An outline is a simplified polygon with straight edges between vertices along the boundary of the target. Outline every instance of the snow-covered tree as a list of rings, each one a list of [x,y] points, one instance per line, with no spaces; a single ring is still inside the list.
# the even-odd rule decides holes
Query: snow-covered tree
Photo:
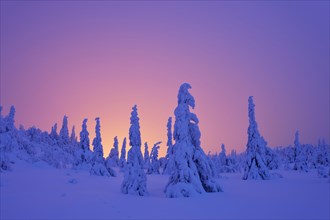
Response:
[[[34,126],[30,127],[29,129],[27,129],[25,133],[29,139],[29,140],[34,142],[39,143],[41,142],[41,135],[42,131]]]
[[[320,139],[316,148],[315,157],[316,164],[319,166],[329,166],[330,164],[330,145],[326,143],[324,139],[322,140]]]
[[[150,160],[148,148],[148,144],[146,141],[144,144],[144,159],[143,168],[148,170],[150,167]]]
[[[116,135],[114,138],[114,143],[113,147],[110,152],[108,158],[106,160],[107,166],[113,167],[117,167],[119,164],[119,157],[118,144],[118,140]]]
[[[294,144],[295,148],[295,157],[294,170],[304,171],[307,172],[308,170],[307,163],[307,159],[304,151],[303,150],[299,140],[299,131],[296,131],[295,136]]]
[[[78,149],[79,151],[79,148],[77,138],[75,131],[75,126],[73,126],[72,129],[70,137],[70,142],[71,148],[70,150],[73,155],[75,155],[77,151]]]
[[[89,119],[85,118],[83,121],[82,125],[82,129],[80,133],[80,146],[81,148],[84,152],[89,151],[90,151],[90,144],[89,133],[87,129],[87,120]]]
[[[173,148],[173,144],[172,127],[172,117],[169,117],[167,124],[167,143],[168,149],[167,147],[166,161],[163,172],[163,174],[171,174],[174,168]]]
[[[246,161],[245,165],[243,178],[244,180],[251,179],[260,179],[265,180],[271,178],[268,168],[265,163],[265,152],[266,142],[261,136],[258,130],[258,126],[255,117],[255,109],[254,111],[255,106],[253,102],[253,98],[254,97],[250,96],[248,102],[249,102],[248,109],[249,122],[248,133],[248,139],[246,153]]]
[[[5,128],[6,131],[11,131],[15,130],[15,115],[16,111],[14,106],[11,106],[10,109],[9,114],[4,118]]]
[[[125,137],[122,144],[121,153],[119,162],[119,166],[122,168],[124,168],[126,163],[126,137]]]
[[[218,163],[217,163],[219,167],[218,170],[219,168],[220,173],[227,172],[227,158],[225,146],[223,143],[221,146],[221,151],[218,156]]]
[[[52,126],[50,134],[50,137],[54,142],[58,140],[57,125],[57,123],[56,123]]]
[[[178,95],[178,105],[175,110],[174,138],[175,142],[173,146],[173,154],[175,165],[173,172],[171,173],[169,181],[165,189],[166,197],[188,197],[205,192],[216,192],[221,191],[220,187],[212,178],[212,172],[209,166],[208,160],[206,155],[200,146],[200,138],[201,134],[198,125],[198,119],[196,115],[190,112],[189,107],[195,108],[195,100],[188,90],[192,87],[187,83],[183,83],[180,87]]]
[[[211,171],[212,177],[216,177],[217,178],[219,177],[219,173],[217,167],[216,168],[216,163],[214,162],[213,157],[210,152],[209,150],[207,157],[208,161]]]
[[[88,119],[86,117],[83,121],[82,125],[82,129],[80,133],[80,140],[78,146],[78,150],[76,153],[75,165],[77,166],[84,165],[82,166],[88,165],[87,167],[89,166],[92,161],[93,155],[92,151],[90,149],[90,144],[89,133],[87,129],[87,123]]]
[[[285,170],[289,170],[293,169],[292,164],[295,160],[295,149],[290,144],[289,146],[283,147],[278,147],[276,148],[279,156],[280,158],[280,162]]]
[[[102,142],[100,130],[100,120],[98,117],[94,120],[96,120],[96,124],[95,131],[96,134],[94,139],[93,140],[93,164],[91,169],[90,172],[92,175],[105,176],[115,176],[115,174],[114,170],[110,167],[106,167],[105,165],[105,161],[103,155],[103,147],[101,142]]]
[[[158,151],[160,147],[159,145],[163,142],[156,142],[153,147],[150,154],[150,165],[147,171],[147,174],[151,174],[155,173],[156,174],[160,174],[159,169],[160,167],[160,163],[158,159]]]
[[[101,143],[102,142],[100,130],[100,119],[98,117],[94,120],[96,120],[95,134],[96,134],[95,138],[93,140],[93,144],[92,142],[93,147],[94,157],[95,157],[95,161],[102,162],[103,162],[103,147]]]
[[[265,151],[266,166],[271,170],[278,169],[280,165],[281,164],[280,159],[277,153],[276,152],[276,151],[271,148],[266,146]]]
[[[32,163],[40,161],[43,161],[54,167],[59,168],[67,168],[72,166],[73,160],[73,156],[64,151],[63,149],[58,146],[57,141],[53,141],[50,135],[46,131],[42,131],[38,128],[34,126],[26,130],[21,126],[19,130],[17,130],[14,124],[14,107],[5,119],[1,115],[1,122],[5,124],[5,129],[1,129],[0,138],[0,170],[8,170],[16,158]],[[53,129],[53,134],[57,136],[56,129]]]
[[[232,150],[230,154],[230,155],[227,156],[227,160],[228,168],[227,172],[232,173],[241,172],[241,169],[237,154],[235,150]]]
[[[148,194],[146,183],[147,179],[143,169],[143,159],[141,151],[141,138],[139,121],[136,104],[132,109],[130,121],[129,138],[131,148],[128,152],[127,165],[124,176],[124,179],[122,183],[121,188],[122,193],[143,196]]]
[[[75,126],[73,126],[72,129],[71,133],[70,140],[71,143],[76,144],[77,142],[77,138],[75,132]]]
[[[60,145],[68,145],[70,141],[68,127],[68,117],[65,115],[63,118],[62,126],[60,130],[59,137]]]

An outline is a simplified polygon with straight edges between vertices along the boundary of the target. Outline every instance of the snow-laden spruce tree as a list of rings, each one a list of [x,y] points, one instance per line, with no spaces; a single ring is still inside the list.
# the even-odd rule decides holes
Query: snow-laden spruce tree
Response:
[[[228,164],[228,168],[227,172],[233,173],[240,172],[240,166],[237,155],[236,150],[232,150],[230,154],[230,156],[229,154],[227,158]]]
[[[195,108],[195,100],[188,90],[192,87],[188,83],[184,83],[180,87],[178,95],[178,105],[174,112],[175,116],[174,135],[175,144],[173,146],[173,155],[175,166],[173,171],[170,176],[168,184],[166,185],[165,192],[167,197],[188,197],[205,192],[216,192],[221,191],[220,186],[212,179],[212,172],[209,166],[208,160],[206,155],[200,146],[200,138],[201,134],[198,125],[198,119],[196,115],[190,112],[190,107]]]
[[[201,133],[198,125],[199,121],[196,115],[192,113],[191,113],[192,118],[190,119],[192,120],[189,124],[189,131],[191,136],[192,144],[195,146],[193,158],[197,168],[200,178],[203,187],[206,192],[218,192],[222,191],[222,190],[219,184],[213,179],[214,175],[212,170],[208,159],[207,156],[201,147],[201,141],[200,143]]]
[[[221,144],[221,152],[219,154],[219,159],[221,163],[221,164],[225,165],[226,163],[226,158],[227,160],[225,145],[223,144]]]
[[[266,166],[271,170],[274,170],[279,168],[281,161],[280,163],[280,159],[278,155],[275,150],[271,148],[266,146],[265,153],[266,162]]]
[[[216,164],[213,159],[213,157],[210,152],[209,150],[207,157],[208,161],[211,171],[212,177],[218,178],[220,176],[219,173],[218,168],[217,170]]]
[[[218,156],[218,163],[217,163],[219,167],[218,168],[220,173],[222,173],[227,172],[228,168],[227,170],[227,158],[225,146],[223,143],[221,146],[221,151]]]
[[[141,151],[141,138],[139,121],[136,104],[132,109],[130,121],[129,138],[131,148],[128,152],[127,163],[127,167],[124,175],[124,179],[122,183],[121,188],[122,193],[143,196],[148,194],[146,183],[147,179],[143,169],[143,159]]]
[[[5,130],[8,132],[8,131],[12,131],[16,129],[14,124],[15,122],[15,115],[16,111],[14,106],[11,106],[10,109],[9,113],[4,119],[5,126]]]
[[[122,144],[121,153],[119,161],[119,164],[120,168],[124,168],[126,163],[126,137],[125,137]]]
[[[244,180],[251,179],[259,179],[266,180],[271,178],[268,168],[265,163],[265,152],[266,142],[261,136],[258,130],[258,126],[255,117],[255,106],[253,102],[253,98],[251,95],[248,100],[248,112],[249,120],[248,135],[248,139],[246,153],[246,159],[243,178]]]
[[[116,135],[114,138],[114,142],[113,147],[110,152],[106,160],[107,166],[113,167],[117,167],[119,164],[119,157],[118,144],[118,140]]]
[[[74,155],[77,151],[79,148],[77,139],[75,131],[75,126],[73,126],[72,129],[70,137],[71,153]]]
[[[153,147],[150,154],[150,165],[147,171],[147,174],[160,174],[159,170],[160,168],[160,163],[158,159],[158,151],[160,147],[159,145],[163,142],[156,142]]]
[[[144,159],[143,168],[148,170],[150,167],[150,160],[148,148],[148,144],[146,141],[144,144]]]
[[[76,144],[77,143],[77,139],[75,131],[75,126],[73,126],[72,129],[70,139],[70,141],[72,144]]]
[[[294,170],[304,171],[306,172],[308,171],[307,162],[307,158],[304,151],[303,150],[299,140],[299,131],[296,131],[295,136],[294,144],[295,148],[295,155]]]
[[[70,141],[68,127],[68,117],[65,115],[63,118],[62,126],[60,130],[59,137],[59,143],[61,146],[68,145]]]
[[[92,167],[90,171],[90,172],[93,175],[104,176],[115,176],[115,172],[112,168],[108,167],[105,166],[105,161],[103,155],[103,147],[101,142],[102,142],[100,130],[100,120],[98,117],[94,120],[96,120],[96,124],[95,131],[96,134],[92,144],[93,146],[93,158]]]
[[[167,124],[167,143],[168,149],[167,147],[166,161],[163,172],[163,174],[171,174],[174,168],[173,150],[173,146],[172,125],[172,117],[169,117]]]
[[[93,156],[93,154],[91,150],[90,149],[90,144],[89,133],[87,129],[87,123],[88,119],[86,117],[83,121],[82,125],[82,129],[79,135],[80,135],[80,140],[78,144],[78,149],[76,153],[75,164],[77,166],[89,167],[90,168]]]
[[[52,126],[51,131],[49,135],[50,139],[51,139],[51,143],[50,144],[52,145],[56,145],[58,141],[59,137],[59,136],[57,132],[57,123],[56,123]]]

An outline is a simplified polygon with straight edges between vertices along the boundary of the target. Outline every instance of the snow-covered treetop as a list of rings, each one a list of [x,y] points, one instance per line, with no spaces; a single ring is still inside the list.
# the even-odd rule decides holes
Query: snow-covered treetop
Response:
[[[71,142],[73,142],[77,141],[76,135],[75,132],[75,126],[72,127],[71,137],[70,138]]]
[[[255,117],[255,105],[253,101],[253,96],[250,96],[248,100],[248,114],[249,118],[248,137],[248,142],[247,147],[249,151],[252,146],[252,148],[258,145],[258,143],[254,143],[256,140],[256,142],[260,142],[260,134],[258,130],[258,126]],[[255,151],[255,149],[252,150]]]
[[[96,119],[95,117],[96,122],[95,131],[96,136],[95,137],[93,140],[93,149],[94,153],[96,156],[97,160],[101,161],[103,158],[103,147],[101,143],[102,139],[101,140],[100,125],[100,120],[98,116]]]
[[[225,157],[226,155],[226,151],[225,146],[223,143],[221,146],[221,155],[222,153]]]
[[[50,133],[50,137],[53,138],[53,139],[57,137],[57,123],[55,123],[52,127],[52,129]]]
[[[118,139],[116,135],[113,139],[113,146],[118,152]]]
[[[191,87],[189,83],[185,83],[180,86],[180,87],[178,95],[178,105],[175,110],[174,112],[175,116],[174,133],[174,140],[177,141],[182,141],[186,140],[187,142],[191,142],[191,137],[189,131],[189,126],[191,120],[197,124],[198,122],[196,115],[190,112],[189,106],[193,108],[195,107],[195,101],[193,96],[189,93],[188,89],[192,88]]]
[[[135,104],[132,109],[130,120],[130,124],[131,124],[129,131],[129,134],[130,146],[134,146],[141,147],[141,136],[140,131],[139,120],[137,111],[137,107]]]
[[[178,95],[178,104],[184,103],[192,107],[193,109],[195,106],[195,102],[194,97],[190,94],[188,90],[192,88],[190,84],[188,83],[183,83],[180,87]]]
[[[160,147],[159,145],[163,142],[160,141],[158,142],[157,142],[154,144],[150,154],[150,157],[152,161],[152,163],[156,162],[158,159],[158,151]]]
[[[101,139],[100,126],[100,119],[98,116],[96,119],[95,117],[96,124],[95,129],[96,137],[94,138],[97,138],[101,143]]]
[[[144,158],[145,160],[149,158],[148,144],[146,141],[144,144],[145,151],[144,152]]]
[[[167,145],[170,149],[173,145],[172,138],[173,140],[172,133],[172,117],[170,117],[168,118],[167,127],[167,138],[168,136]]]
[[[121,153],[120,159],[124,160],[126,157],[126,137],[125,137],[122,144]]]
[[[14,106],[11,106],[8,116],[5,119],[7,125],[7,129],[9,130],[13,130],[15,127],[14,128],[15,118],[15,113],[16,111]]]
[[[253,96],[250,96],[248,100],[248,108],[249,124],[248,133],[250,134],[255,133],[259,133],[258,130],[257,121],[256,123],[255,114],[255,105],[253,101]]]
[[[67,143],[69,142],[69,138],[68,123],[68,117],[65,115],[64,114],[63,120],[62,127],[60,131],[60,135],[59,133],[61,139],[65,142],[63,143]]]
[[[90,150],[90,146],[89,133],[87,129],[87,121],[88,119],[86,118],[83,120],[82,129],[80,133],[80,144],[83,150]]]
[[[82,128],[82,130],[87,130],[87,123],[88,119],[86,117],[83,121]]]
[[[159,148],[159,145],[163,142],[159,141],[157,142],[153,145],[153,148],[158,146]]]

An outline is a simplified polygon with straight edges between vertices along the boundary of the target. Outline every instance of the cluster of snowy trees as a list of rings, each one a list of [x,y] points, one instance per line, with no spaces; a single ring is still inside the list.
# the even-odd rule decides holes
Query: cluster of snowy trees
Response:
[[[253,101],[253,97],[249,97],[248,104],[248,114],[249,118],[248,137],[247,148],[245,152],[238,154],[233,150],[230,155],[226,155],[225,145],[221,145],[221,152],[218,154],[208,155],[215,165],[215,169],[218,175],[222,173],[237,172],[243,172],[243,179],[260,179],[265,180],[270,179],[274,176],[278,177],[278,174],[270,172],[271,170],[282,169],[289,169],[307,172],[311,169],[317,169],[318,175],[326,178],[330,176],[330,146],[325,141],[320,139],[316,146],[309,144],[301,144],[299,138],[299,131],[296,131],[293,142],[295,146],[280,147],[270,148],[262,135],[260,135],[255,116],[255,105]]]
[[[248,115],[249,121],[247,146],[246,151],[238,154],[234,149],[227,156],[225,146],[221,144],[221,150],[219,154],[210,154],[206,155],[201,146],[200,138],[199,121],[197,115],[191,112],[195,105],[195,100],[188,90],[192,88],[187,82],[180,86],[177,98],[178,104],[174,112],[175,119],[174,124],[174,129],[172,133],[172,117],[169,117],[167,124],[167,152],[165,157],[159,158],[158,151],[162,142],[156,142],[149,152],[148,142],[144,142],[144,156],[141,150],[141,136],[137,105],[133,106],[130,119],[129,137],[128,139],[130,148],[126,154],[126,138],[123,139],[120,155],[118,138],[114,136],[114,143],[108,157],[104,158],[101,134],[101,127],[100,118],[95,118],[95,137],[92,142],[93,149],[92,151],[87,126],[88,119],[83,120],[79,138],[76,135],[74,125],[69,135],[68,122],[68,117],[64,115],[61,130],[57,132],[57,123],[52,127],[49,133],[34,127],[26,129],[21,125],[18,130],[15,125],[15,109],[12,105],[7,116],[2,116],[2,107],[0,107],[0,172],[11,169],[16,158],[30,162],[43,161],[57,168],[69,168],[87,170],[92,175],[113,177],[117,176],[115,170],[125,173],[121,189],[122,193],[143,196],[148,194],[147,185],[147,175],[154,174],[164,174],[169,175],[169,180],[164,190],[167,197],[187,197],[206,192],[221,192],[222,189],[215,179],[220,177],[224,173],[243,172],[242,179],[260,179],[265,180],[270,179],[276,174],[271,170],[282,169],[291,169],[306,172],[310,169],[317,169],[320,177],[330,177],[330,147],[324,140],[320,140],[316,146],[300,143],[298,130],[296,133],[293,146],[270,148],[259,131],[255,115],[255,105],[251,96],[248,100]]]

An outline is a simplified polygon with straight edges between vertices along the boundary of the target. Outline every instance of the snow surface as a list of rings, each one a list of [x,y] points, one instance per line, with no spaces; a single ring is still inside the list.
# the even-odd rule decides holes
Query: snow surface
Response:
[[[329,178],[318,178],[315,169],[308,172],[289,171],[275,170],[284,177],[265,181],[259,180],[242,180],[242,173],[225,174],[221,179],[216,179],[222,186],[225,192],[219,193],[205,193],[191,198],[166,198],[164,190],[170,176],[153,174],[148,176],[147,186],[149,194],[143,197],[122,194],[120,188],[123,178],[123,173],[117,168],[118,177],[91,176],[88,171],[65,169],[56,169],[43,162],[39,162],[32,164],[17,160],[13,166],[13,171],[4,172],[0,173],[0,219],[124,219],[226,219],[330,219],[329,202],[330,198],[329,189]]]

